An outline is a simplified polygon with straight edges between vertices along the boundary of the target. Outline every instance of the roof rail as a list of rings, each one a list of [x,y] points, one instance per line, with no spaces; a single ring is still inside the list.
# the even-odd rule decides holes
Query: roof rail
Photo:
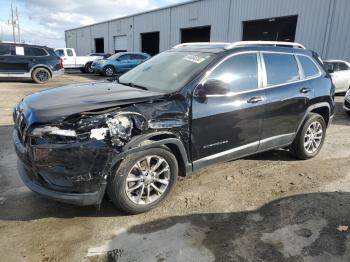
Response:
[[[222,42],[193,42],[191,43],[185,43],[179,44],[173,47],[173,49],[180,48],[180,47],[193,46],[210,46],[221,45],[226,47],[227,46],[231,44],[232,43]]]
[[[280,46],[284,46],[295,47],[299,48],[306,49],[304,46],[298,43],[292,42],[271,41],[239,41],[241,42],[236,42],[232,43],[225,47],[225,49],[232,49],[238,47],[248,46],[255,45],[263,45]]]

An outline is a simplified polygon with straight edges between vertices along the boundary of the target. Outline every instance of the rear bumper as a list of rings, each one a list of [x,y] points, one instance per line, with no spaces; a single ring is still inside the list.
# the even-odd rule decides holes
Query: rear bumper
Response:
[[[62,202],[81,206],[92,205],[96,205],[101,203],[107,186],[107,181],[101,178],[93,177],[95,178],[87,181],[81,178],[79,174],[64,166],[65,164],[62,159],[59,164],[53,163],[38,164],[33,159],[31,155],[32,148],[23,146],[18,136],[18,132],[14,129],[13,134],[13,140],[16,153],[18,157],[17,165],[18,171],[22,181],[28,188],[37,193],[51,199]],[[82,174],[88,173],[90,176],[94,171],[91,169],[91,174],[82,167],[84,165],[80,164]],[[69,151],[65,154],[69,159]],[[93,159],[86,161],[94,161]],[[52,154],[55,154],[54,149]]]

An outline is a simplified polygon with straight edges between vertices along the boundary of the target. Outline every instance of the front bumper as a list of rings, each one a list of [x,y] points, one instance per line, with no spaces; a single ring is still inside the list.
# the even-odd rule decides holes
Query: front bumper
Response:
[[[97,65],[96,65],[92,67],[95,73],[102,73],[103,71],[103,66]]]
[[[83,206],[100,204],[104,196],[107,184],[106,177],[107,164],[109,160],[108,156],[108,152],[101,148],[99,153],[95,150],[91,149],[91,155],[86,155],[86,151],[78,151],[85,145],[63,145],[61,149],[52,147],[48,156],[38,161],[33,158],[33,150],[36,146],[24,146],[19,138],[17,130],[13,130],[13,140],[18,160],[17,165],[20,176],[24,184],[33,191],[48,198],[62,202]],[[70,160],[72,154],[83,157],[79,163],[77,158]],[[104,162],[97,158],[103,154]],[[70,161],[75,162],[76,169],[71,165]],[[63,154],[66,150],[66,154],[62,155]]]

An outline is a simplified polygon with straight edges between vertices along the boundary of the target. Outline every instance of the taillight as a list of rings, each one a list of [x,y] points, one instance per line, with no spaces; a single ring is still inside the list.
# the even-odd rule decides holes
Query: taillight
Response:
[[[59,68],[62,69],[63,67],[63,61],[60,57],[59,59]]]

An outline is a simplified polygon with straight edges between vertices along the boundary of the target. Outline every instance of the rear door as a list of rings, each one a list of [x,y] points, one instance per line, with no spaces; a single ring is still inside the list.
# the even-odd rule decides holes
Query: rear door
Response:
[[[259,149],[263,150],[287,144],[291,142],[309,106],[313,93],[313,89],[309,81],[303,78],[301,69],[299,69],[297,58],[294,54],[269,52],[261,52],[263,62],[264,80],[264,85],[266,92],[266,112],[264,115],[262,133]]]
[[[8,57],[7,65],[7,69],[9,74],[21,74],[29,72],[30,57],[27,55],[31,55],[27,52],[30,51],[30,48],[25,46],[20,46],[11,44],[10,46],[11,52],[11,56]]]
[[[194,163],[194,168],[197,168],[220,161],[224,161],[240,157],[247,154],[254,153],[258,147],[261,133],[262,123],[262,119],[265,109],[265,93],[264,89],[260,88],[261,84],[259,80],[260,62],[256,52],[248,52],[233,55],[221,62],[202,82],[211,82],[215,85],[223,85],[229,88],[229,93],[224,95],[208,95],[204,101],[197,98],[195,92],[192,104],[191,140],[192,156]]]

